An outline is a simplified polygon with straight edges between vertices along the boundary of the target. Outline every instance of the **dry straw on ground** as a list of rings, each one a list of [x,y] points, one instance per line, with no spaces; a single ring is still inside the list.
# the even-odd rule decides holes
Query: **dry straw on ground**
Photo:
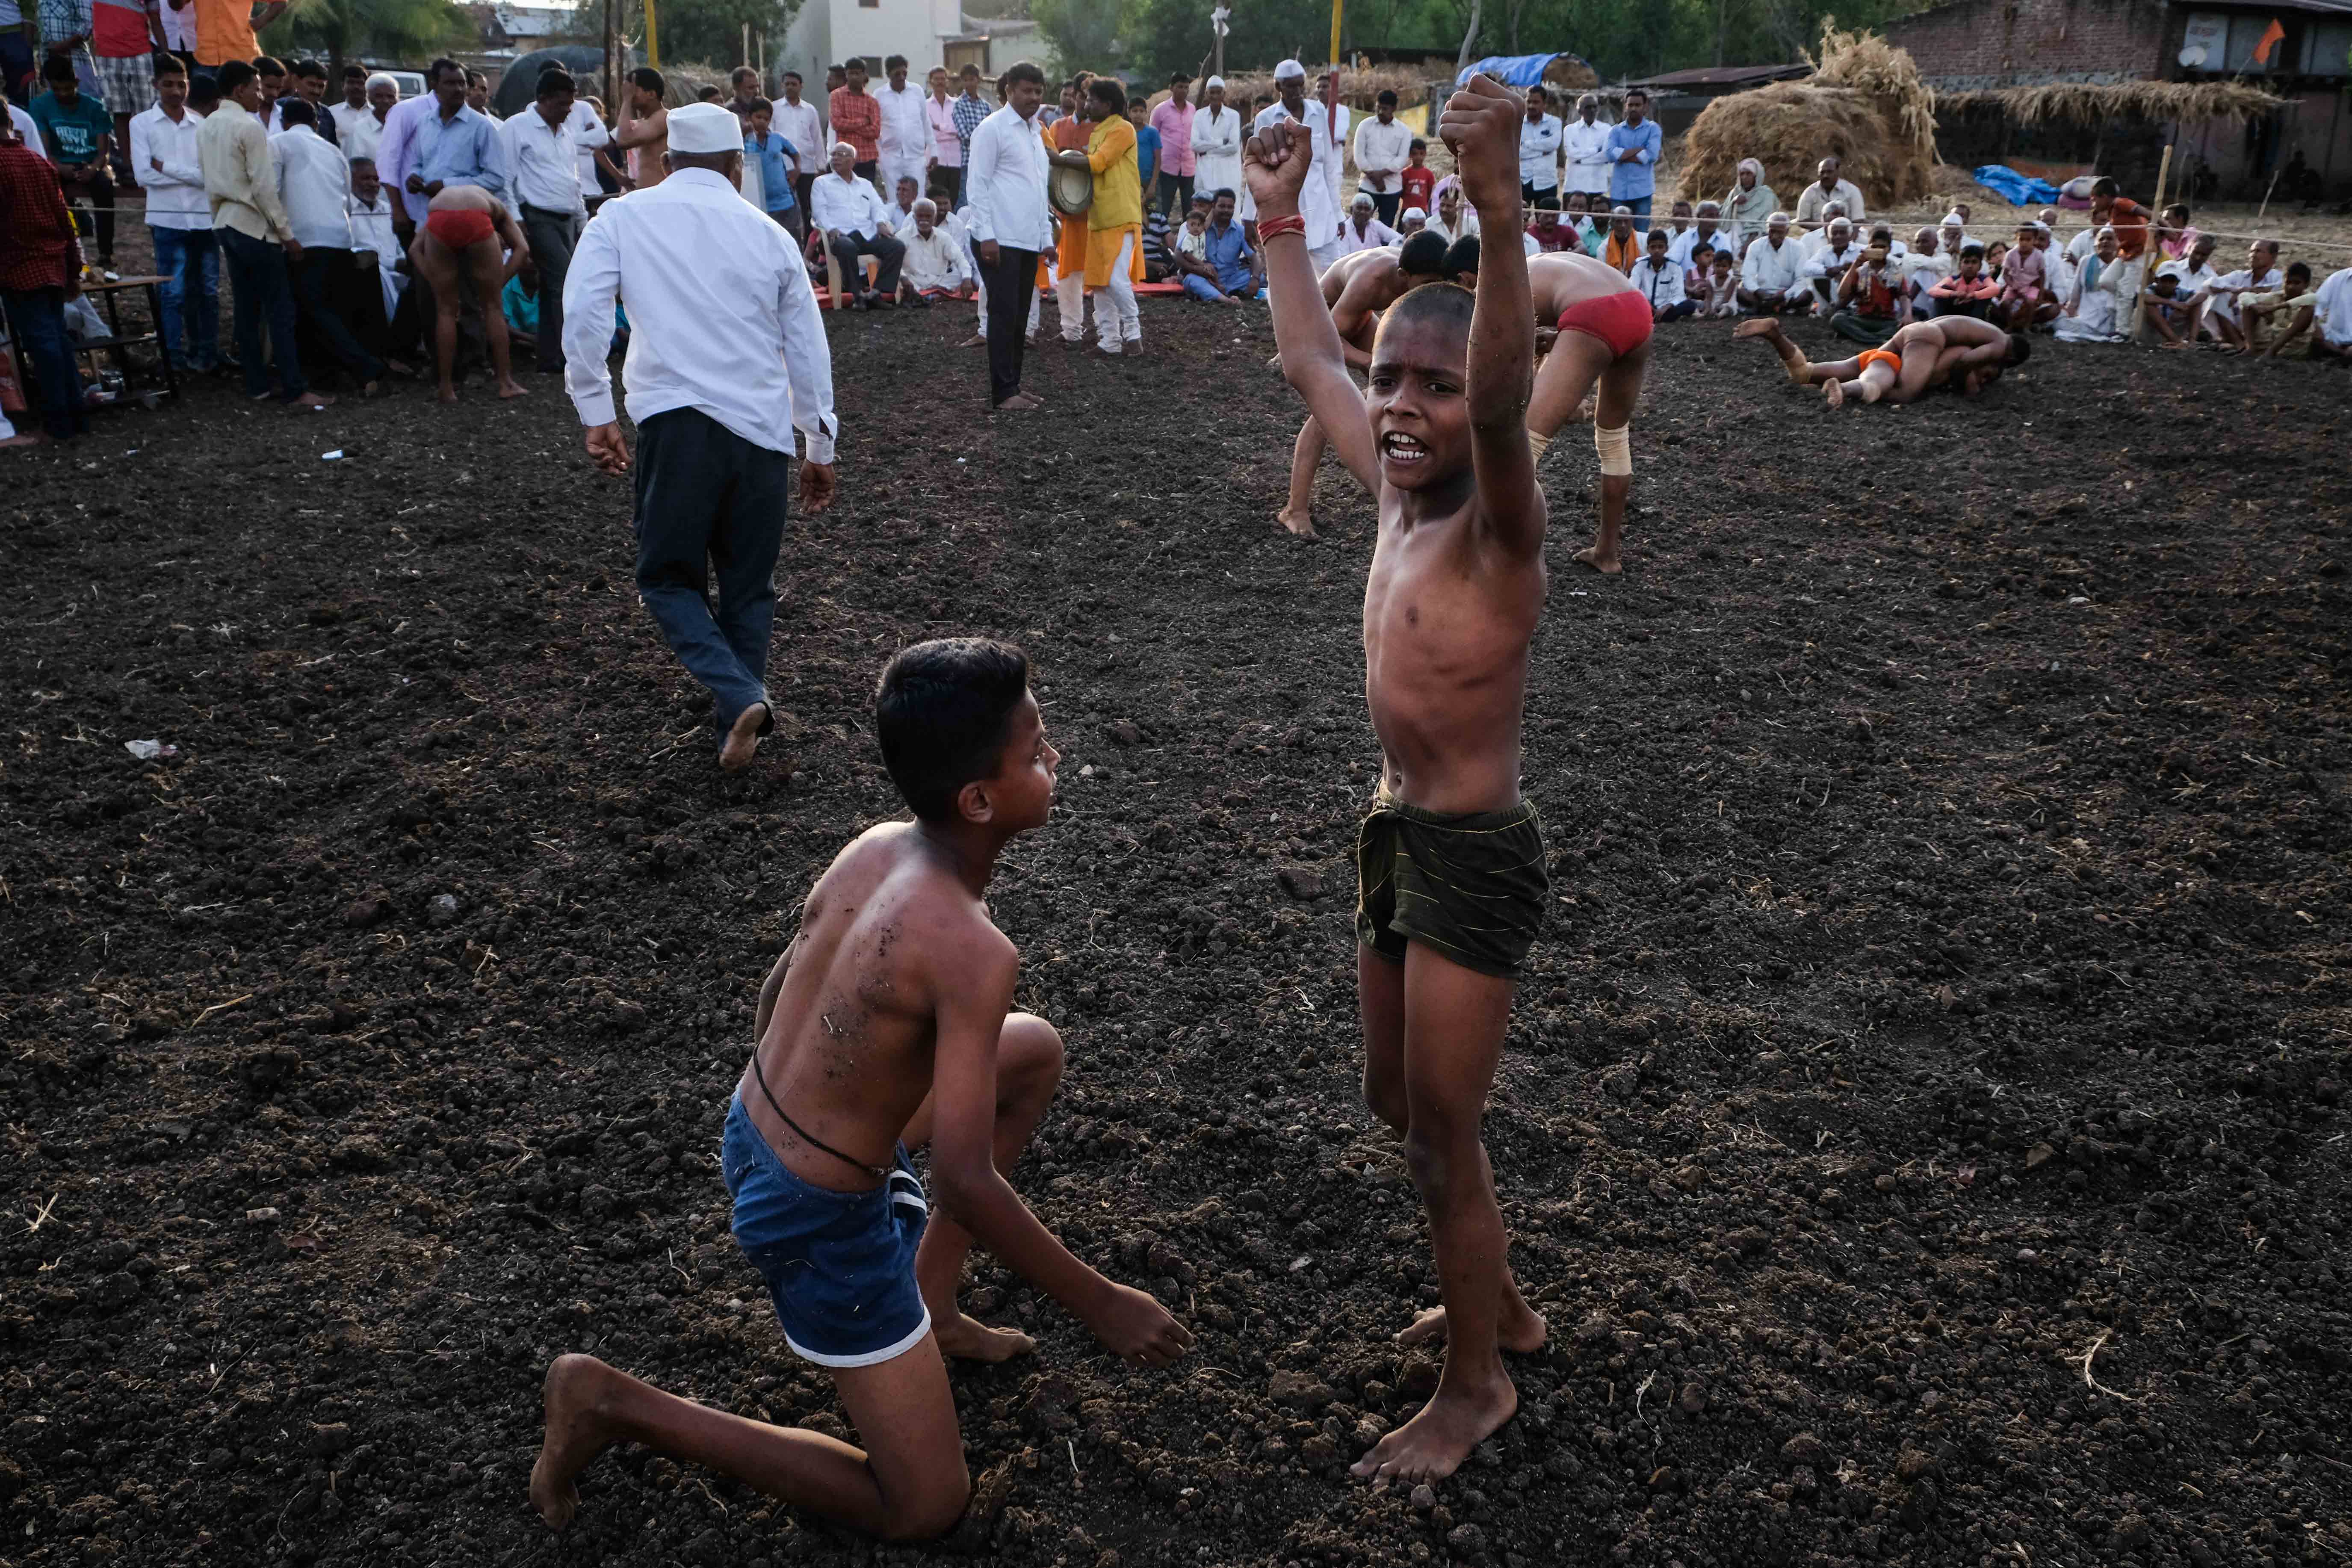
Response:
[[[1835,153],[1843,163],[1843,176],[1869,194],[1872,206],[1912,201],[1932,188],[1937,164],[1934,138],[1936,100],[1907,52],[1874,35],[1843,33],[1825,23],[1820,58],[1812,77],[1726,96],[1706,106],[1682,141],[1680,192],[1692,200],[1718,197],[1735,183],[1738,162],[1752,156],[1764,163],[1766,180],[1791,206],[1803,185],[1813,179],[1819,159]]]

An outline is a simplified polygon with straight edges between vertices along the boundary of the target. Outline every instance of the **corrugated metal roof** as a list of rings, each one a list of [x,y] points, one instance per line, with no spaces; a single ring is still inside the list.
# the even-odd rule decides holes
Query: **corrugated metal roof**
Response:
[[[1638,78],[1627,84],[1656,88],[1691,88],[1709,86],[1732,86],[1783,79],[1810,73],[1811,68],[1801,63],[1697,68]]]

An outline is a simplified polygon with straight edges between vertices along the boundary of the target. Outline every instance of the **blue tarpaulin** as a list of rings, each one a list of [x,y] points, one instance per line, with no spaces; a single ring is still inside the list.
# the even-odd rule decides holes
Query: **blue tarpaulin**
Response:
[[[1559,53],[1545,53],[1511,57],[1489,57],[1476,61],[1457,72],[1457,85],[1465,84],[1475,73],[1482,73],[1507,86],[1523,89],[1541,82],[1546,69],[1555,60],[1565,58],[1584,63],[1580,57]]]
[[[2061,188],[2045,180],[2027,175],[2005,165],[1993,164],[1978,167],[1972,172],[1975,181],[2002,195],[2014,206],[2046,205],[2057,204],[2062,195]]]

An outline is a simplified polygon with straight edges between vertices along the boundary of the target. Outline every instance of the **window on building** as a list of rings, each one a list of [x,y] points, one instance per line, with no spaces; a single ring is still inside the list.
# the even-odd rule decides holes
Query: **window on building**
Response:
[[[2302,73],[2312,76],[2342,78],[2352,74],[2352,23],[2318,23],[2307,26],[2301,67]]]

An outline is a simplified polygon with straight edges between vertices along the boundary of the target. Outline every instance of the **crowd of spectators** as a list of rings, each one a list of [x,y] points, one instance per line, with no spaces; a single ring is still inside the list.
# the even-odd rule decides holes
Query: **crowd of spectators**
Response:
[[[139,192],[159,274],[161,349],[180,373],[236,374],[249,396],[320,407],[320,380],[373,394],[385,377],[432,372],[445,399],[472,360],[490,363],[503,395],[521,395],[506,364],[516,342],[549,374],[562,370],[562,294],[572,255],[594,204],[662,178],[668,83],[649,68],[632,72],[610,109],[551,68],[526,110],[502,121],[489,111],[488,79],[445,58],[427,70],[427,92],[404,100],[393,77],[346,66],[334,98],[324,65],[258,55],[251,33],[278,8],[206,0],[47,0],[37,56],[21,33],[0,33],[8,100],[0,159],[0,262],[10,333],[39,391],[47,436],[69,436],[83,420],[75,344],[104,334],[80,288],[114,276],[119,195]],[[1528,253],[1582,250],[1632,279],[1661,321],[1806,311],[1854,341],[1877,344],[1910,320],[1958,312],[2077,342],[2210,343],[2233,352],[2352,360],[2352,268],[2319,273],[2262,240],[2229,272],[2179,205],[2156,215],[2098,181],[2084,222],[2061,247],[2055,210],[1979,238],[1967,204],[1906,236],[1868,220],[1867,197],[1830,156],[1792,203],[1781,200],[1751,158],[1721,197],[1653,213],[1662,135],[1638,88],[1612,122],[1588,94],[1562,119],[1540,85],[1528,90],[1519,153]],[[1091,293],[1101,350],[1117,354],[1140,341],[1133,287],[1162,282],[1202,302],[1230,307],[1262,296],[1263,267],[1239,157],[1246,136],[1281,119],[1303,128],[1313,165],[1301,205],[1318,266],[1430,229],[1449,242],[1478,232],[1479,220],[1383,91],[1360,121],[1296,61],[1282,62],[1271,98],[1233,103],[1222,79],[1172,75],[1158,102],[1086,72],[1057,84],[1029,121],[1048,163],[1085,165],[1093,201],[1041,249],[1041,286],[1060,297],[1063,337],[1079,342]],[[856,59],[831,68],[819,95],[789,70],[768,86],[750,67],[701,96],[733,111],[743,131],[743,195],[795,237],[815,282],[841,305],[873,310],[961,300],[977,308],[973,347],[987,342],[985,174],[974,169],[974,137],[1004,103],[1003,83],[933,67],[919,85],[898,55],[875,84]],[[233,306],[225,346],[218,291],[226,275]]]

